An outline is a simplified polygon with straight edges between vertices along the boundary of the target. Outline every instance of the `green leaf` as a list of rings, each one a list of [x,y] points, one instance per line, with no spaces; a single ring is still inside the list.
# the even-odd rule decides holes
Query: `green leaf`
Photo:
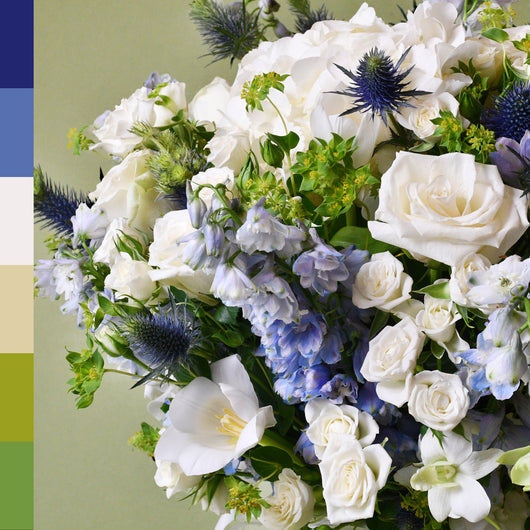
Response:
[[[482,36],[486,37],[499,43],[503,42],[510,39],[509,34],[505,31],[499,28],[491,28],[482,32]]]
[[[237,348],[238,346],[242,345],[244,341],[244,337],[240,334],[234,331],[226,330],[220,330],[211,336],[219,340],[228,346],[233,348]]]
[[[105,313],[109,315],[114,316],[117,314],[115,310],[114,305],[109,299],[104,296],[100,294],[98,294],[98,303],[100,307]]]
[[[451,299],[449,285],[449,281],[444,281],[446,282],[441,282],[436,284],[430,285],[416,292],[427,294],[435,298],[444,299]]]
[[[350,226],[346,226],[335,233],[330,242],[333,247],[347,247],[353,244],[359,249],[364,250],[368,250],[371,254],[386,251],[395,252],[398,248],[386,243],[373,239],[368,229],[364,227]]]
[[[381,310],[377,310],[377,311],[371,325],[370,330],[370,339],[374,337],[386,324],[389,318],[389,313]]]
[[[222,324],[229,325],[237,325],[240,308],[236,307],[229,307],[224,305],[220,305],[213,315],[216,321]]]
[[[283,150],[269,139],[266,139],[263,145],[260,141],[260,149],[261,155],[265,162],[271,166],[277,168],[283,167],[282,166],[284,155]]]
[[[431,339],[430,345],[432,354],[438,359],[441,359],[445,351],[443,347],[436,342],[432,340]]]
[[[295,132],[291,131],[286,135],[281,136],[270,133],[265,134],[267,137],[281,148],[285,153],[289,153],[291,149],[295,148],[298,145],[300,138]]]

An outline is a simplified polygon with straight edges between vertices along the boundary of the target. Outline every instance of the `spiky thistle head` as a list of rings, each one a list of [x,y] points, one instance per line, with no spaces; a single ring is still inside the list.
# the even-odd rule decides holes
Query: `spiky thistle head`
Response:
[[[410,48],[405,51],[395,65],[391,58],[378,48],[373,48],[362,57],[355,73],[348,70],[340,65],[336,65],[352,82],[344,91],[334,91],[334,93],[351,97],[354,101],[354,106],[343,112],[341,116],[356,112],[371,112],[372,116],[379,115],[386,125],[387,114],[394,112],[400,107],[414,107],[407,101],[411,98],[427,94],[428,92],[411,89],[407,89],[409,82],[403,82],[413,67],[400,72],[400,68],[408,53]]]
[[[190,314],[186,309],[176,305],[170,292],[170,307],[155,313],[146,310],[127,317],[123,321],[119,327],[121,335],[126,339],[130,348],[137,358],[153,369],[133,386],[137,386],[159,376],[166,379],[175,374],[181,365],[186,365],[189,355],[200,341],[200,330],[194,318],[190,318]]]
[[[190,17],[197,25],[203,40],[210,50],[209,54],[214,57],[213,62],[229,57],[231,65],[235,59],[240,59],[248,52],[256,47],[262,38],[262,33],[258,23],[259,19],[259,10],[249,13],[245,7],[245,2],[235,2],[230,5],[226,6],[214,0],[194,0],[191,5]]]
[[[493,130],[496,138],[504,137],[519,141],[530,127],[530,82],[518,81],[496,98],[493,105],[485,111],[483,119],[484,125],[489,129]]]
[[[315,23],[319,21],[329,20],[333,18],[333,16],[327,9],[325,5],[321,5],[317,10],[312,10],[308,0],[289,0],[289,6],[291,11],[296,15],[295,26],[297,32],[303,33],[310,29],[313,25]]]
[[[52,182],[43,172],[40,166],[34,167],[34,213],[36,222],[41,223],[44,228],[49,228],[55,232],[56,236],[63,237],[69,237],[73,236],[73,227],[71,219],[75,214],[77,209],[81,203],[85,203],[90,207],[93,203],[84,194]]]

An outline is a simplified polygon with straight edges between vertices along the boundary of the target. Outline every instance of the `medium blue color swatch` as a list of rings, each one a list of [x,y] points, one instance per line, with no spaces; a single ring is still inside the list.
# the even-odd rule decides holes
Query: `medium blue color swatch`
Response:
[[[0,20],[0,47],[2,59],[2,66],[0,70],[0,88],[33,88],[33,0],[2,1],[2,10]]]
[[[0,118],[2,125],[0,129],[0,177],[31,177],[33,173],[33,89],[29,88],[20,89],[0,88]]]

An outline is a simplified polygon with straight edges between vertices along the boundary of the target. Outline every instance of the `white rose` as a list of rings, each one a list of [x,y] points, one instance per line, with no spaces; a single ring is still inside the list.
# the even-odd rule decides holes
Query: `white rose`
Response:
[[[177,242],[183,237],[195,231],[191,224],[187,210],[176,210],[168,213],[162,218],[157,219],[153,232],[153,241],[149,248],[149,265],[157,268],[148,272],[151,280],[159,282],[163,285],[172,285],[184,291],[191,297],[200,298],[208,294],[210,290],[213,276],[200,270],[195,271],[181,261],[177,254]]]
[[[394,326],[387,326],[375,337],[369,343],[369,349],[360,371],[366,380],[377,383],[376,392],[380,399],[400,407],[408,400],[410,392],[412,376],[415,368],[417,359],[422,350],[425,337],[410,318],[405,318]]]
[[[431,140],[437,126],[431,121],[439,117],[440,111],[449,111],[456,117],[459,108],[459,104],[455,97],[447,92],[415,98],[413,107],[404,107],[400,108],[400,112],[395,115],[398,122],[405,128],[413,131],[415,135],[424,140]]]
[[[455,332],[455,322],[461,318],[452,300],[436,298],[425,293],[424,300],[424,308],[416,315],[416,324],[429,338],[437,342],[444,343],[450,341]]]
[[[138,234],[128,226],[126,219],[122,217],[119,217],[112,220],[100,245],[93,256],[93,261],[96,262],[104,263],[110,266],[119,258],[119,252],[115,245],[123,234],[137,239]]]
[[[132,228],[136,228],[146,233],[150,233],[156,219],[171,208],[166,200],[158,200],[159,194],[155,188],[156,180],[148,168],[146,162],[151,153],[148,149],[131,153],[119,164],[111,168],[95,189],[89,196],[91,200],[95,200],[95,205],[106,213],[109,218],[123,217],[127,219],[128,225]]]
[[[163,460],[154,460],[157,466],[157,470],[154,476],[155,483],[160,487],[166,489],[166,495],[168,499],[176,493],[181,492],[194,487],[201,481],[202,476],[188,476],[183,473],[179,465],[175,463]]]
[[[359,442],[353,436],[345,434],[335,434],[330,440],[319,467],[322,475],[323,495],[325,500],[328,520],[333,525],[371,518],[374,512],[377,493],[385,484],[391,467],[391,458],[381,445],[373,445],[363,448]]]
[[[110,155],[122,158],[132,151],[141,141],[140,137],[130,132],[130,128],[137,122],[146,122],[151,123],[153,118],[153,113],[154,99],[148,98],[148,91],[146,87],[141,87],[134,92],[128,99],[122,99],[121,103],[115,107],[114,111],[107,111],[95,121],[93,132],[99,141],[90,148]]]
[[[234,174],[233,170],[227,167],[215,167],[205,170],[207,171],[200,172],[193,176],[191,180],[192,189],[194,190],[199,186],[208,184],[214,186],[221,184],[225,185],[229,191],[233,188],[234,180]],[[212,199],[215,193],[211,188],[203,188],[199,193],[199,197],[204,201],[208,208],[211,206]]]
[[[216,124],[222,117],[230,96],[230,84],[224,79],[220,77],[215,77],[210,83],[198,91],[189,105],[190,118],[196,121],[200,124]]]
[[[381,253],[373,254],[369,262],[363,264],[357,274],[352,290],[352,301],[358,308],[367,308],[374,307],[386,311],[390,311],[410,298],[410,292],[413,281],[411,277],[404,272],[403,264],[388,251]]]
[[[456,265],[463,257],[472,252],[480,252],[494,262],[523,235],[528,225],[526,215],[528,202],[518,190],[504,185],[496,166],[476,163],[472,155],[457,153],[436,156],[399,152],[391,167],[382,177],[379,195],[380,204],[375,214],[377,221],[368,221],[368,228],[374,238],[410,251],[417,259],[424,260],[433,259],[449,265]]]
[[[151,268],[146,262],[133,260],[127,253],[122,252],[119,257],[112,266],[110,274],[105,279],[105,287],[116,291],[117,295],[122,296],[130,296],[139,300],[148,300],[151,296],[156,287],[156,283],[152,281],[149,275]]]
[[[467,389],[463,385],[458,375],[445,373],[437,371],[424,371],[415,375],[412,382],[412,388],[408,404],[410,414],[419,422],[433,429],[441,431],[451,431],[466,416],[470,403]]]
[[[172,124],[172,117],[176,115],[180,109],[186,109],[185,83],[179,82],[170,82],[159,90],[159,95],[170,98],[170,102],[166,105],[160,105],[156,104],[156,101],[160,101],[159,98],[155,98],[155,103],[153,106],[153,115],[151,123],[158,128]]]
[[[240,131],[236,131],[220,128],[212,139],[208,142],[207,147],[210,152],[207,158],[208,162],[217,167],[227,167],[235,171],[239,172],[246,162],[250,148],[249,140],[247,135]]]
[[[379,427],[376,421],[369,414],[349,405],[336,405],[325,399],[313,399],[307,403],[305,410],[306,419],[309,423],[309,427],[306,432],[309,439],[315,446],[315,453],[318,458],[322,458],[330,439],[333,435],[338,433],[349,434],[353,436],[359,441],[362,446],[370,445],[374,440],[379,431]]]
[[[459,260],[451,269],[451,276],[449,281],[450,295],[452,300],[457,304],[467,307],[477,307],[474,303],[470,301],[467,295],[472,286],[469,281],[470,274],[476,271],[488,270],[491,266],[491,261],[481,254],[472,253]]]
[[[270,508],[264,508],[259,519],[263,526],[271,530],[296,530],[302,528],[312,519],[315,500],[312,488],[306,483],[295,473],[290,469],[286,468],[282,470],[274,484],[273,488],[274,494],[264,499],[270,504]]]

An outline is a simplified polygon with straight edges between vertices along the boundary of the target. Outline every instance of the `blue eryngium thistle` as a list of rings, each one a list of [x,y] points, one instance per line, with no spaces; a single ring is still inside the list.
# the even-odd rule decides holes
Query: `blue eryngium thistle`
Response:
[[[170,292],[170,310],[153,313],[147,310],[127,317],[120,326],[120,332],[137,358],[141,360],[152,369],[149,373],[137,382],[134,387],[138,386],[157,376],[167,380],[176,373],[180,366],[187,363],[188,356],[200,340],[200,330],[185,308],[182,309],[176,305],[173,297]]]
[[[36,222],[42,223],[44,228],[49,228],[53,230],[57,236],[68,237],[73,236],[73,227],[71,219],[75,214],[78,207],[81,203],[86,203],[89,207],[93,204],[86,196],[65,186],[61,186],[52,182],[43,172],[40,166],[34,167],[34,212]]]
[[[248,52],[257,46],[263,36],[258,24],[259,18],[259,10],[249,13],[245,7],[245,2],[236,2],[227,6],[219,3],[215,0],[194,0],[191,5],[190,18],[197,24],[199,32],[210,51],[209,55],[214,56],[213,62],[229,57],[231,65],[235,59],[240,59]]]
[[[335,64],[352,82],[345,90],[331,92],[354,98],[354,106],[342,113],[341,116],[356,112],[371,112],[373,116],[378,114],[386,125],[387,114],[395,111],[400,107],[413,107],[406,101],[410,98],[427,94],[427,92],[412,89],[406,90],[408,82],[403,82],[413,67],[400,72],[399,70],[410,49],[406,50],[395,65],[389,56],[376,47],[366,53],[360,61],[355,74],[340,65]]]
[[[493,130],[496,138],[504,137],[519,141],[530,127],[530,82],[519,81],[514,84],[496,99],[493,106],[484,113],[483,121],[485,126],[489,129]]]
[[[333,18],[333,14],[329,13],[325,5],[323,5],[315,11],[310,8],[310,4],[308,0],[289,0],[289,4],[290,9],[297,17],[295,21],[296,32],[303,33],[310,29],[317,21],[329,20]]]

